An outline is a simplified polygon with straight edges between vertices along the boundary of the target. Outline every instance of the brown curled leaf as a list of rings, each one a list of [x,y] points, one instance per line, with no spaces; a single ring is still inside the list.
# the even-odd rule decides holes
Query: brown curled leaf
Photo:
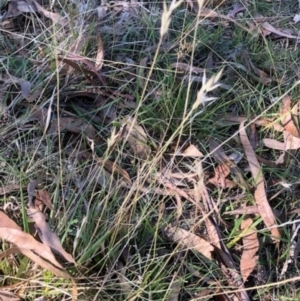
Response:
[[[35,226],[38,232],[40,238],[44,245],[49,246],[51,249],[53,251],[60,255],[68,261],[68,262],[75,263],[75,261],[72,256],[72,255],[66,252],[61,245],[60,241],[56,233],[52,232],[47,222],[43,213],[37,209],[33,208],[35,207],[30,207],[27,212],[28,212],[29,217],[35,222]]]

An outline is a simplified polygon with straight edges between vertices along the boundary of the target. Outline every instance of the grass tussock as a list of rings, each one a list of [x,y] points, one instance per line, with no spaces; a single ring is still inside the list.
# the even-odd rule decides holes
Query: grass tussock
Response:
[[[298,248],[299,180],[299,111],[298,24],[292,21],[299,8],[291,1],[280,3],[258,0],[240,3],[213,1],[102,1],[26,1],[1,2],[0,33],[0,187],[1,227],[0,297],[8,295],[19,300],[138,300],[172,301],[187,300],[299,300]],[[40,241],[39,250],[55,254],[55,261],[14,235],[6,235],[4,229],[12,233],[21,232],[20,236]],[[60,244],[63,250],[55,252]]]

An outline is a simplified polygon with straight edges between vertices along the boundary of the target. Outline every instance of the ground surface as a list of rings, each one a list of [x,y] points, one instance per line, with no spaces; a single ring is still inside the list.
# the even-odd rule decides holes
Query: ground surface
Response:
[[[300,10],[297,1],[216,1],[202,4],[190,1],[174,2],[78,1],[20,1],[1,2],[0,53],[0,108],[1,112],[0,135],[1,227],[0,297],[4,300],[108,300],[264,300],[299,300],[298,230],[300,157],[299,102],[299,24],[293,20]]]

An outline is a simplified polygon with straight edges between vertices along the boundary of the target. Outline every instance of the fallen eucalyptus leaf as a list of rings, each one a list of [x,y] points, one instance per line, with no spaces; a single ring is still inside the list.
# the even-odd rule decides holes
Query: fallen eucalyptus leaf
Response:
[[[256,266],[257,264],[258,257],[256,254],[259,248],[259,243],[256,230],[250,228],[253,223],[252,219],[249,218],[241,222],[241,229],[242,231],[247,230],[247,234],[243,236],[243,250],[241,258],[240,267],[242,277],[244,282],[248,279],[249,276]]]
[[[257,205],[261,216],[265,224],[270,230],[272,234],[272,238],[274,242],[278,242],[281,236],[279,231],[276,225],[276,219],[273,213],[268,201],[264,184],[264,180],[260,165],[253,149],[248,138],[245,127],[245,122],[240,123],[240,137],[251,172],[252,176],[255,181],[255,187],[256,185],[254,196]]]
[[[211,253],[213,252],[214,248],[210,243],[196,235],[190,232],[178,227],[174,227],[170,225],[168,225],[168,226],[164,228],[164,232],[167,238],[177,243],[182,247],[192,250],[194,250],[200,253],[209,259],[213,258],[212,257]]]
[[[59,239],[56,233],[52,232],[47,222],[46,221],[44,214],[39,210],[34,208],[35,207],[29,207],[27,210],[28,216],[35,222],[35,226],[38,232],[39,236],[41,240],[45,245],[50,247],[52,251],[53,251],[60,255],[68,261],[68,262],[75,263],[75,261],[72,256],[72,255],[66,252],[62,247]]]

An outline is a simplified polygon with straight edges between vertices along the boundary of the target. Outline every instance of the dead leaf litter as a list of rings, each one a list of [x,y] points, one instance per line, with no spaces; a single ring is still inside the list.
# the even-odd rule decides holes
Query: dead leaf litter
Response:
[[[276,253],[281,279],[288,274],[292,262],[297,270],[299,243],[296,238],[299,228],[293,220],[287,220],[288,215],[298,214],[298,180],[274,179],[274,174],[283,166],[288,173],[299,165],[300,134],[298,98],[284,92],[273,102],[265,92],[273,89],[273,85],[282,84],[282,92],[288,84],[282,68],[263,61],[248,44],[234,45],[233,29],[259,43],[263,41],[296,47],[300,37],[290,28],[283,28],[270,17],[255,14],[249,19],[250,3],[237,3],[230,7],[223,1],[205,1],[203,7],[194,1],[176,2],[164,5],[134,1],[119,1],[87,4],[79,1],[72,1],[73,10],[55,2],[46,4],[33,0],[10,0],[1,5],[0,36],[3,67],[0,75],[1,117],[0,124],[1,204],[0,208],[1,274],[8,271],[0,295],[2,300],[20,300],[28,297],[30,288],[40,299],[45,291],[40,276],[43,269],[64,280],[63,284],[53,277],[51,284],[58,298],[78,298],[77,286],[81,286],[82,291],[99,289],[103,295],[131,300],[137,297],[155,299],[157,288],[165,300],[195,300],[204,297],[214,300],[246,301],[261,298],[257,287],[260,265],[267,257],[263,251]],[[202,27],[213,37],[216,26],[220,27],[220,42],[231,40],[227,53],[222,53],[190,40],[196,27],[201,32]],[[174,34],[182,31],[172,19],[184,11],[186,16],[196,18],[187,28],[186,36],[171,41]],[[253,99],[247,99],[247,93],[235,87],[241,80],[244,91],[255,91]],[[12,289],[17,279],[27,283],[18,292]],[[177,102],[187,88],[184,105],[179,109]],[[151,26],[153,38],[143,36]],[[156,275],[163,275],[165,283],[156,280]],[[280,207],[285,197],[291,205]],[[288,242],[285,254],[280,248]],[[288,225],[286,231],[281,231],[282,225]],[[295,23],[299,22],[298,13],[294,18]],[[285,239],[290,230],[291,239]],[[27,269],[21,266],[28,261]],[[268,110],[259,110],[266,105]]]

